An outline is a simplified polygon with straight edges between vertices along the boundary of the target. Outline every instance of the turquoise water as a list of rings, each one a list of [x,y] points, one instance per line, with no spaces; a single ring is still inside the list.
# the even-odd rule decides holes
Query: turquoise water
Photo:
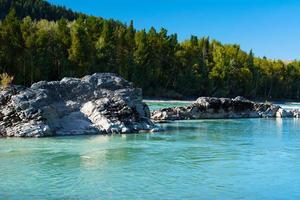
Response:
[[[175,101],[153,100],[146,100],[145,102],[151,105],[150,108],[152,110],[156,110],[171,106],[185,106],[190,104],[194,102],[192,101]],[[300,107],[300,103],[298,102],[292,102],[282,103],[272,102],[275,104],[280,106],[285,109],[290,110],[295,109],[299,109]]]
[[[150,110],[156,110],[172,106],[172,107],[179,106],[185,106],[190,104],[194,101],[163,101],[151,100],[153,101],[149,100],[144,101],[149,105],[150,105]]]
[[[20,139],[14,138],[0,139],[0,199],[141,199],[145,200],[150,199],[300,199],[300,120],[294,119],[241,119],[239,120],[206,120],[182,121],[161,125],[167,130],[163,133],[114,136],[87,136],[32,139]]]
[[[288,103],[280,103],[282,104],[279,103],[278,105],[285,109],[290,110],[295,109],[299,109],[300,107],[300,103],[298,102],[292,102]]]

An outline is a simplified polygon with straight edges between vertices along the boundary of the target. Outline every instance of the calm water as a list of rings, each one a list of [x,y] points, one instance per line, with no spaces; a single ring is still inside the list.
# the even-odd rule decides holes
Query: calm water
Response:
[[[156,110],[172,106],[172,107],[179,106],[185,106],[190,104],[194,101],[165,101],[151,100],[147,100],[145,101],[149,106],[150,104],[150,110]]]
[[[0,199],[129,199],[271,199],[300,199],[300,120],[292,119],[277,120],[267,119],[242,119],[240,120],[212,120],[182,121],[162,125],[167,131],[163,133],[119,136],[96,136],[66,137],[35,139],[0,139]]]

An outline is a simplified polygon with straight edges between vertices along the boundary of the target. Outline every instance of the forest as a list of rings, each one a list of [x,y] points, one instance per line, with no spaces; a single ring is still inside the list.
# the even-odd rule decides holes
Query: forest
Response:
[[[144,96],[151,97],[161,97],[181,99],[202,96],[233,97],[238,95],[253,99],[300,99],[300,61],[289,61],[275,60],[264,57],[256,57],[252,51],[248,52],[243,51],[238,44],[225,44],[207,37],[192,36],[184,41],[178,41],[176,34],[169,34],[167,30],[163,28],[157,30],[153,27],[148,30],[135,30],[133,21],[127,24],[114,20],[110,20],[74,12],[63,7],[52,5],[45,1],[39,0],[0,0],[0,73],[7,73],[14,77],[14,84],[28,85],[41,80],[58,80],[66,76],[79,77],[97,72],[113,72],[132,82],[143,89]]]

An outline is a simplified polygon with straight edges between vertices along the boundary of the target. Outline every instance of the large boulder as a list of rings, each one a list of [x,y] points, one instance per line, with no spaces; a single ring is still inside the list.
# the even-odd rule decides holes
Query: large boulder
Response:
[[[205,97],[199,97],[195,102],[190,105],[186,106],[167,108],[161,109],[153,112],[151,117],[154,121],[163,122],[161,121],[176,120],[199,119],[215,119],[238,118],[268,118],[281,117],[279,118],[287,117],[291,117],[298,116],[297,112],[286,111],[278,106],[272,104],[264,103],[256,103],[248,100],[242,97],[237,97],[233,99],[227,98]]]
[[[122,78],[110,73],[100,73],[86,76],[81,79],[75,78],[65,78],[60,81],[54,81],[50,82],[42,81],[34,84],[29,88],[14,86],[1,90],[0,95],[0,135],[5,136],[32,137],[63,135],[94,134],[107,133],[134,133],[142,131],[158,131],[159,127],[154,124],[150,119],[150,112],[148,106],[142,102],[142,93],[141,89],[133,87],[131,83]]]

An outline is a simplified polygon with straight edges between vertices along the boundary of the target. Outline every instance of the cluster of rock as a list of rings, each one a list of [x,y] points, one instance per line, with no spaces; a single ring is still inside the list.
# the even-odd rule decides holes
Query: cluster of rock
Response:
[[[34,84],[29,88],[18,86],[11,86],[0,91],[0,136],[35,137],[63,135],[93,134],[108,133],[134,133],[142,131],[158,131],[159,127],[154,124],[150,119],[150,112],[148,106],[142,102],[142,91],[138,88],[134,88],[131,83],[111,73],[99,73],[92,75],[86,76],[81,79],[75,78],[64,78],[60,81],[54,81],[50,82],[42,81]]]
[[[160,130],[160,127],[154,124],[151,120],[158,121],[200,119],[252,118],[269,118],[300,117],[300,110],[286,110],[276,105],[265,103],[256,103],[240,97],[232,99],[228,98],[200,97],[191,105],[171,108],[165,108],[152,112],[150,117],[150,112],[148,106],[142,102],[142,93],[141,89],[133,87],[132,83],[127,81],[122,78],[110,73],[100,73],[86,76],[81,79],[75,78],[64,78],[60,81],[54,81],[50,82],[42,81],[34,84],[29,88],[13,85],[7,88],[0,88],[0,136],[9,137],[37,137],[63,135],[97,134],[106,133],[135,133],[143,131],[147,131],[152,132]]]
[[[200,97],[193,103],[191,105],[178,107],[165,108],[152,112],[151,117],[154,121],[182,120],[195,119],[215,119],[238,118],[273,118],[278,117],[282,118],[287,117],[300,117],[300,110],[293,110],[289,111],[285,110],[279,106],[267,103],[256,103],[248,100],[242,97],[237,97],[233,99],[227,98],[204,97]]]

